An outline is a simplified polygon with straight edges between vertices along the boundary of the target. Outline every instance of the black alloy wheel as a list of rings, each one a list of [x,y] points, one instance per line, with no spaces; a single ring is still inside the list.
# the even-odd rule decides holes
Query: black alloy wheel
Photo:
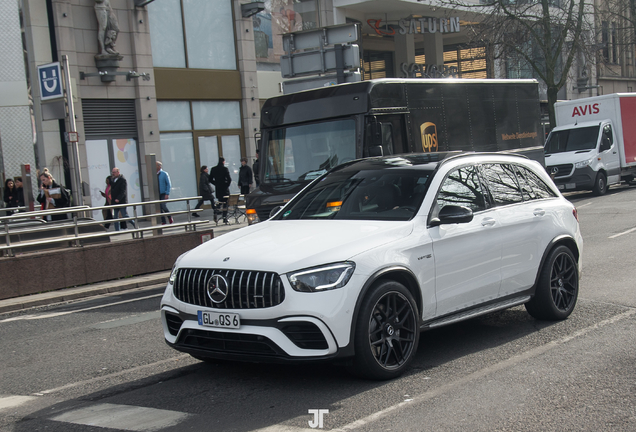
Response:
[[[353,372],[366,378],[377,379],[389,379],[394,378],[402,374],[412,360],[417,349],[419,337],[419,324],[417,306],[410,292],[402,285],[393,281],[384,281],[377,286],[363,302],[358,319],[355,341],[356,351]]]
[[[579,283],[578,265],[570,249],[564,246],[559,246],[551,252],[543,267],[536,290],[535,295],[526,305],[527,311],[534,317],[538,319],[559,320],[567,318],[573,310],[578,297]]]
[[[595,182],[593,190],[593,194],[599,196],[605,195],[608,191],[608,187],[606,175],[602,172],[600,172],[597,176]]]

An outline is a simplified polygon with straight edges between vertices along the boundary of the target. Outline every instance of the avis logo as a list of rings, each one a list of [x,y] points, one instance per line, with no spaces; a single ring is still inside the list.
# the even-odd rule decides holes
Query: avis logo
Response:
[[[313,420],[309,420],[308,423],[309,425],[312,429],[317,427],[321,429],[323,428],[323,418],[324,414],[328,414],[330,410],[326,409],[309,409],[308,412],[309,414],[313,414],[314,417]]]
[[[424,152],[433,152],[438,150],[438,137],[435,123],[430,122],[426,122],[422,124],[421,123],[420,127],[422,146]]]
[[[589,115],[593,114],[597,114],[600,112],[599,105],[598,103],[595,103],[591,105],[577,106],[575,106],[573,110],[572,117]]]

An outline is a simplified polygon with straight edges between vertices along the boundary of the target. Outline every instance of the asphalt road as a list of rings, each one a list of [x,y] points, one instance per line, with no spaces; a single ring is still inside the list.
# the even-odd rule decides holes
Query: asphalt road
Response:
[[[555,323],[534,320],[520,307],[423,333],[412,370],[403,377],[389,382],[372,382],[350,377],[341,366],[328,364],[282,365],[228,363],[207,364],[169,349],[163,341],[158,311],[161,289],[144,289],[14,313],[0,314],[0,431],[160,431],[288,431],[309,430],[314,417],[308,410],[323,410],[324,430],[395,431],[553,431],[574,430],[597,431],[636,431],[636,307],[634,255],[636,251],[636,188],[621,187],[600,198],[583,192],[568,196],[578,208],[585,243],[584,268],[578,305],[569,320]]]

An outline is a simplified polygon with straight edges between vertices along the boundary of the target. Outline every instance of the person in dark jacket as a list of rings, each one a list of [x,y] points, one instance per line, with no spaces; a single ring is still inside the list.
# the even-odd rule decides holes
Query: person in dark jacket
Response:
[[[199,187],[199,193],[202,198],[198,202],[194,210],[200,209],[206,200],[210,201],[212,208],[214,208],[214,198],[213,194],[214,190],[213,187],[210,183],[209,171],[206,165],[203,165],[200,170]],[[192,213],[192,217],[200,217],[200,215],[196,213]]]
[[[228,224],[227,215],[227,205],[226,205],[229,193],[229,187],[232,181],[227,167],[225,167],[225,159],[221,156],[217,165],[211,169],[210,176],[210,181],[214,186],[216,190],[216,197],[219,202],[224,203],[222,216],[224,223]]]
[[[24,194],[22,178],[21,176],[18,176],[14,178],[16,190],[17,199],[19,208],[20,207],[25,207]],[[33,202],[33,198],[31,194],[31,202]]]
[[[127,204],[127,182],[123,175],[121,175],[118,167],[114,167],[111,172],[111,188],[110,192],[113,205],[123,204]],[[115,208],[114,211],[113,218],[116,220],[120,217],[120,213],[122,218],[129,218],[125,207],[120,208]],[[122,229],[127,229],[126,221],[120,221],[115,221],[114,225],[116,231],[120,231],[120,224]],[[130,220],[131,224],[135,227],[134,221]]]
[[[249,194],[251,186],[253,182],[253,175],[252,170],[247,164],[247,158],[243,157],[240,161],[241,161],[241,166],[239,170],[239,176],[238,185],[240,188],[241,194],[245,195]]]
[[[256,159],[253,164],[253,168],[252,166],[253,171],[254,179],[256,183],[256,187],[259,187],[260,183],[260,177],[259,172],[260,174],[259,155],[259,151],[257,148],[256,153]]]
[[[68,191],[62,186],[57,183],[50,173],[45,167],[39,177],[41,182],[39,195],[38,195],[37,200],[42,206],[42,210],[49,210],[69,207],[71,201]],[[62,214],[48,215],[44,217],[48,220],[53,221],[68,219],[68,214],[64,213]]]
[[[5,182],[3,197],[3,201],[5,202],[5,207],[9,208],[14,207],[18,207],[18,194],[16,186],[14,180],[8,177]],[[8,210],[10,211],[6,211],[6,215],[9,216],[13,214],[13,210]]]

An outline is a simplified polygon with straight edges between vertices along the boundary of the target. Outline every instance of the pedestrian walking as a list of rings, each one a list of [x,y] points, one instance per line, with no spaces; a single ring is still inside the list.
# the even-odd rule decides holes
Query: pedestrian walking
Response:
[[[5,180],[5,185],[3,195],[3,199],[6,208],[18,207],[18,203],[17,190],[14,180],[10,178]],[[8,210],[10,211],[6,211],[6,215],[9,216],[13,214],[13,210]]]
[[[171,183],[170,178],[168,173],[162,169],[162,162],[156,161],[156,166],[159,188],[159,194],[160,200],[165,200],[169,199],[169,195],[171,190]],[[160,203],[161,213],[170,213],[166,203]],[[162,215],[161,219],[164,226],[166,223],[166,219]],[[173,221],[172,216],[168,216],[168,220],[171,225]]]
[[[260,183],[260,174],[259,155],[259,151],[257,148],[256,153],[256,160],[254,161],[252,169],[253,169],[253,173],[256,184],[256,187],[259,187]]]
[[[116,166],[111,170],[111,191],[110,189],[112,204],[114,205],[123,204],[127,204],[127,181]],[[120,226],[123,230],[127,229],[127,225],[126,221],[118,222],[119,217],[124,218],[129,218],[125,206],[120,208],[115,208],[113,214],[115,230],[120,232]],[[131,219],[130,223],[135,227],[135,223]]]
[[[217,165],[211,169],[210,176],[210,182],[215,186],[217,200],[223,204],[222,218],[224,223],[229,223],[227,219],[227,203],[229,192],[229,187],[232,181],[227,167],[225,167],[225,159],[221,156]]]
[[[100,191],[101,195],[105,198],[105,205],[109,206],[112,205],[111,190],[111,176],[107,176],[105,180],[106,186],[105,191]],[[113,219],[113,215],[112,211],[109,207],[108,209],[102,209],[102,214],[105,221]],[[108,230],[110,226],[110,223],[107,223],[103,225]]]
[[[44,168],[39,177],[41,183],[40,190],[37,200],[41,205],[42,210],[49,210],[69,207],[71,200],[69,193],[65,187],[57,183],[50,173],[48,168]],[[51,221],[63,220],[68,219],[68,214],[64,213],[64,214],[47,215],[44,219]]]
[[[244,157],[240,159],[241,165],[239,172],[239,178],[238,185],[240,189],[241,194],[245,195],[249,194],[251,186],[253,182],[253,175],[252,170],[247,164],[247,158]]]
[[[195,210],[200,209],[206,200],[209,200],[213,210],[214,208],[214,188],[210,182],[209,171],[207,166],[203,165],[200,169],[199,188],[199,193],[201,196],[201,198],[196,205]],[[201,217],[197,212],[191,214],[194,217]]]

